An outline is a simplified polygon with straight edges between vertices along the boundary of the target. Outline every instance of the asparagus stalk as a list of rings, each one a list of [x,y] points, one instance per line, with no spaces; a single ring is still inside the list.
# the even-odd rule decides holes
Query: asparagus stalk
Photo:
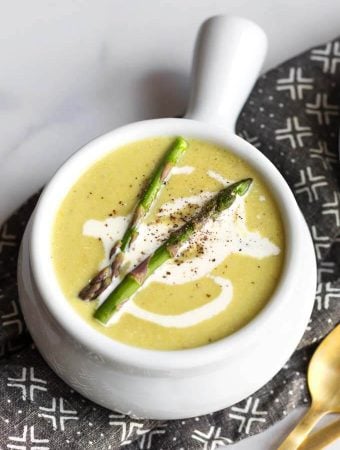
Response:
[[[151,176],[150,181],[147,188],[142,195],[140,200],[135,209],[132,219],[121,240],[115,243],[110,252],[110,259],[114,258],[112,262],[98,273],[89,282],[78,294],[81,299],[86,300],[92,300],[98,297],[111,283],[113,278],[118,275],[124,258],[124,254],[129,248],[131,244],[138,236],[138,227],[149,211],[161,188],[166,182],[169,176],[171,170],[177,163],[189,145],[182,137],[178,137],[174,142],[159,165]]]
[[[189,221],[183,226],[171,234],[167,240],[152,254],[143,261],[135,268],[125,276],[121,282],[113,291],[94,313],[94,317],[103,324],[106,324],[117,309],[135,293],[143,284],[149,276],[153,273],[166,261],[177,256],[183,244],[191,238],[193,234],[201,229],[208,219],[216,219],[219,214],[224,210],[230,207],[238,196],[243,196],[248,190],[252,182],[251,177],[237,182],[223,189],[203,206],[199,212]]]

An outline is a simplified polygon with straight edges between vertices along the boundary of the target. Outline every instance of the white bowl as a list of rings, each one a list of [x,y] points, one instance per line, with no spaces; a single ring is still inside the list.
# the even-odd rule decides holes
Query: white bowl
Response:
[[[233,133],[233,127],[240,109],[257,75],[266,50],[266,39],[261,29],[245,19],[216,16],[204,25],[199,36],[193,68],[193,87],[189,109],[185,119],[162,119],[139,122],[122,127],[92,141],[72,156],[58,171],[43,192],[25,234],[19,259],[18,276],[20,302],[27,325],[36,345],[51,368],[67,383],[86,397],[110,409],[139,417],[159,419],[179,419],[209,413],[226,407],[253,393],[275,375],[292,353],[299,341],[307,324],[314,302],[316,279],[316,266],[313,246],[308,229],[294,198],[284,179],[269,160],[255,148]],[[95,161],[125,144],[148,137],[165,135],[191,137],[209,141],[230,149],[253,166],[265,180],[278,204],[283,218],[286,238],[286,252],[283,272],[275,292],[265,308],[247,325],[232,335],[211,344],[197,348],[178,351],[155,351],[132,347],[113,340],[96,331],[77,314],[61,292],[50,258],[50,237],[56,212],[62,200],[75,182]]]

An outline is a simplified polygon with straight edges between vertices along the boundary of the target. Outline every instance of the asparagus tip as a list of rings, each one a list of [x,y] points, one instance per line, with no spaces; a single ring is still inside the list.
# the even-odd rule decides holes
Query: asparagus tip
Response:
[[[241,180],[238,184],[236,190],[237,195],[242,196],[248,191],[253,181],[253,179],[251,178],[246,178],[248,179]]]
[[[187,149],[188,145],[188,143],[182,136],[178,136],[175,141],[174,146],[175,147],[176,147],[183,150]]]

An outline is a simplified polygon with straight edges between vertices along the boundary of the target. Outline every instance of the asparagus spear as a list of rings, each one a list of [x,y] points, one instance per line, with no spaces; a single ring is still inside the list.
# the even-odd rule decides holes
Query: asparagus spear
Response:
[[[95,312],[94,317],[101,323],[106,324],[109,320],[115,311],[137,291],[151,274],[166,261],[177,256],[183,244],[191,238],[194,233],[201,229],[208,219],[216,219],[219,214],[224,210],[230,207],[238,196],[243,196],[248,190],[252,182],[251,177],[237,182],[223,189],[203,206],[199,212],[189,221],[183,226],[171,234],[167,240],[152,254],[143,261],[135,268],[125,276],[121,282]]]
[[[128,250],[130,245],[138,237],[138,228],[141,222],[149,211],[156,197],[162,186],[167,180],[171,170],[176,164],[187,148],[189,144],[182,137],[178,137],[174,142],[157,168],[151,177],[148,186],[136,207],[131,221],[121,240],[115,243],[110,252],[110,259],[114,258],[112,262],[98,273],[90,281],[78,294],[81,299],[86,300],[92,300],[98,297],[111,283],[113,278],[117,276],[124,258],[124,253]]]

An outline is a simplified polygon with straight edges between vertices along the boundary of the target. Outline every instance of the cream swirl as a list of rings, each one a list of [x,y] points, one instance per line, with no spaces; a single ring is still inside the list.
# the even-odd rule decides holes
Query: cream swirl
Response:
[[[114,315],[109,324],[117,322],[123,314],[129,313],[141,319],[156,323],[161,326],[181,328],[193,326],[218,314],[226,308],[231,300],[233,288],[231,281],[220,277],[213,277],[209,274],[225,260],[227,256],[237,253],[256,258],[262,258],[279,254],[281,250],[268,239],[253,231],[249,231],[246,225],[246,220],[244,197],[238,197],[232,206],[221,214],[217,220],[208,220],[201,231],[194,236],[194,242],[203,242],[204,250],[191,259],[185,260],[179,265],[173,260],[169,260],[156,271],[142,288],[155,281],[170,285],[179,285],[209,276],[221,287],[221,293],[213,300],[204,305],[181,314],[173,315],[163,315],[150,312],[141,308],[131,299]],[[126,266],[130,270],[158,247],[168,237],[171,226],[163,222],[147,224],[141,224],[138,237],[131,247],[125,258]],[[121,238],[129,222],[130,216],[119,216],[114,218],[110,217],[103,221],[89,220],[84,224],[83,231],[84,235],[100,238],[103,244],[105,256],[100,267],[107,265],[110,248],[115,241]],[[184,198],[179,198],[162,205],[159,217],[167,216],[178,213],[188,204],[201,206],[216,193],[204,192],[197,195]],[[210,171],[206,174],[225,185],[230,183],[219,174]],[[121,281],[117,278],[108,289],[101,295],[100,300],[104,299],[113,288]],[[195,169],[186,167],[174,173],[178,175],[190,173]]]

